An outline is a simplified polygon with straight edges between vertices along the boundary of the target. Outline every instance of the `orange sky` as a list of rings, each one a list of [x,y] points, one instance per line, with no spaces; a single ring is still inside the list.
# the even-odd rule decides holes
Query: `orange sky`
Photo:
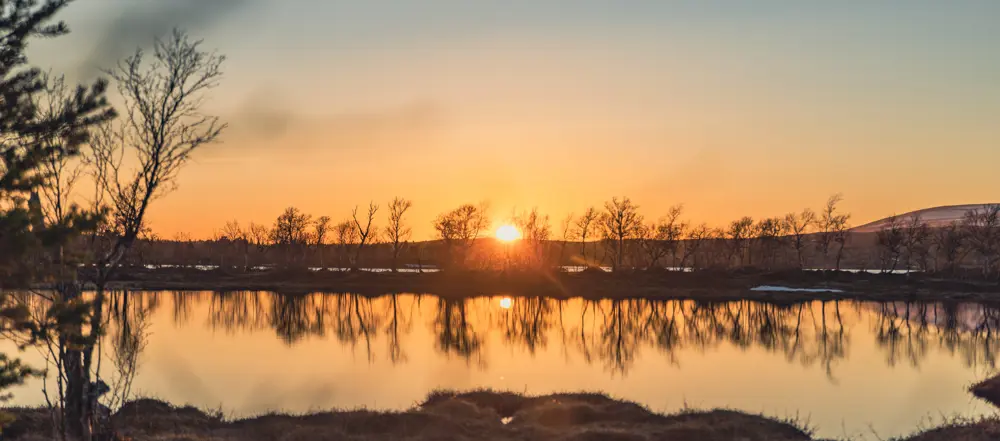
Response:
[[[941,5],[926,1],[866,5],[814,5],[774,0],[741,7],[710,2],[624,2],[614,8],[599,2],[512,2],[504,7],[443,0],[423,2],[265,2],[250,0],[204,3],[179,0],[154,11],[151,3],[81,0],[65,13],[74,36],[37,45],[35,61],[83,77],[86,67],[150,39],[141,32],[179,24],[229,56],[225,80],[207,107],[231,124],[222,144],[206,147],[180,175],[178,190],[152,207],[149,224],[164,238],[183,231],[202,238],[232,219],[270,223],[285,207],[295,206],[316,216],[347,217],[354,205],[401,196],[414,200],[412,219],[417,239],[429,237],[434,215],[463,203],[489,201],[498,222],[513,209],[539,208],[557,220],[617,195],[629,195],[648,217],[658,217],[672,204],[685,203],[688,220],[721,225],[738,216],[772,216],[819,205],[830,195],[841,191],[856,223],[929,206],[1000,201],[996,172],[1000,141],[995,116],[1000,113],[1000,63],[993,44],[1000,35],[992,20],[1000,10],[996,3]],[[103,50],[109,40],[125,48]],[[116,4],[121,17],[106,16]]]

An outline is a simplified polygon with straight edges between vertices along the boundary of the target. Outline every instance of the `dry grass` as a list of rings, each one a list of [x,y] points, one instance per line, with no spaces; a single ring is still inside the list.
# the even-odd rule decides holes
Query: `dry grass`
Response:
[[[463,392],[434,391],[415,408],[405,412],[381,412],[362,410],[319,413],[298,416],[273,414],[244,419],[230,420],[190,407],[176,407],[156,400],[142,399],[127,404],[112,418],[121,439],[167,441],[320,441],[349,440],[366,441],[389,440],[582,441],[634,441],[657,440],[686,441],[811,441],[811,432],[796,419],[779,420],[730,410],[698,411],[686,410],[674,415],[656,414],[635,403],[609,398],[601,394],[569,393],[532,397],[510,392],[479,391]],[[985,419],[973,421],[952,420],[943,426],[909,437],[905,441],[980,441],[1000,439],[1000,422]],[[50,435],[48,413],[35,409],[10,409],[19,420],[4,433],[4,439],[43,440]]]
[[[971,386],[969,390],[975,396],[995,405],[1000,406],[1000,376],[995,376]]]

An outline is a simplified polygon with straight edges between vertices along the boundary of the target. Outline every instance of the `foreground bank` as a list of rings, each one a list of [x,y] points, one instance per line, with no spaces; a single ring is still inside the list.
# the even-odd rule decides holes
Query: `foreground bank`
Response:
[[[232,270],[201,270],[193,268],[161,268],[157,269],[131,269],[112,284],[113,288],[143,290],[215,291],[271,291],[286,294],[321,292],[379,295],[390,293],[426,293],[448,298],[461,298],[497,295],[562,298],[579,297],[593,299],[638,298],[716,300],[750,299],[788,301],[850,299],[882,301],[941,300],[988,301],[1000,298],[999,282],[921,274],[880,274],[810,271],[756,272],[702,271],[693,272],[641,271],[613,274],[595,270],[578,273],[493,272],[384,273],[294,270],[274,270],[247,272]]]
[[[416,408],[403,412],[345,411],[293,416],[273,414],[253,418],[229,421],[191,407],[175,407],[159,401],[144,399],[127,404],[111,418],[117,439],[148,440],[256,441],[355,440],[543,440],[588,441],[592,440],[755,441],[808,441],[813,439],[809,429],[796,421],[785,421],[728,410],[718,410],[703,412],[687,411],[672,415],[656,414],[634,403],[616,400],[597,394],[560,394],[532,397],[506,392],[477,391],[465,393],[435,392]],[[934,429],[902,439],[909,441],[986,441],[1000,438],[1000,420],[984,420]],[[46,410],[39,409],[11,409],[16,421],[4,431],[4,439],[31,440],[52,440],[51,421]]]

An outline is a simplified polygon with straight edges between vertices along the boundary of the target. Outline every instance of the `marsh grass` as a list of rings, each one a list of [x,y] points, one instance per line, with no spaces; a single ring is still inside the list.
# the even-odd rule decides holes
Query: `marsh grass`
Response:
[[[685,441],[810,441],[816,431],[808,417],[797,413],[779,417],[757,415],[729,409],[697,410],[686,405],[674,414],[657,414],[642,405],[596,393],[560,393],[532,396],[516,392],[480,389],[466,392],[435,390],[409,410],[394,412],[375,411],[366,409],[340,410],[294,414],[271,412],[248,418],[228,418],[221,409],[201,409],[191,406],[174,406],[154,399],[144,398],[126,403],[112,418],[120,439],[143,440],[233,441],[380,440],[524,441],[547,440],[570,441],[635,441],[658,440]],[[942,417],[940,426],[927,429],[920,426],[913,435],[881,441],[982,441],[1000,439],[1000,422],[995,418]],[[48,417],[45,409],[7,409],[19,418],[2,439],[44,440],[51,436]],[[846,438],[851,441],[871,438]]]

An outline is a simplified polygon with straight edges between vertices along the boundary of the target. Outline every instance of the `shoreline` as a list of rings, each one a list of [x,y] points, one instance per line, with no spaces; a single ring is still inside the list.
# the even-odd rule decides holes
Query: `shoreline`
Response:
[[[244,419],[226,419],[218,412],[206,412],[190,406],[181,407],[153,399],[140,399],[129,402],[109,417],[118,439],[196,439],[205,441],[310,440],[343,439],[392,440],[405,438],[417,441],[445,439],[458,441],[471,440],[549,440],[582,441],[611,440],[634,441],[665,439],[680,441],[814,441],[815,428],[809,427],[808,421],[795,418],[778,418],[728,409],[698,411],[685,409],[673,414],[659,414],[633,402],[614,399],[599,393],[563,393],[539,396],[528,396],[513,392],[479,390],[467,392],[432,391],[423,402],[406,411],[344,410],[294,415],[272,413]],[[1000,434],[1000,419],[984,418],[976,421],[952,421],[938,427],[895,438],[900,441],[991,440]],[[8,408],[2,410],[14,416],[14,422],[4,429],[5,439],[48,439],[52,434],[50,414],[46,408]]]
[[[282,294],[297,295],[315,293],[348,293],[372,296],[400,293],[430,294],[449,299],[495,296],[604,299],[702,300],[709,301],[750,300],[785,302],[821,300],[916,301],[1000,301],[1000,284],[994,281],[948,279],[922,274],[877,274],[813,271],[749,272],[724,272],[720,271],[599,273],[477,272],[393,273],[275,270],[245,273],[235,270],[202,270],[183,268],[129,270],[128,276],[114,281],[107,288],[117,290],[172,291],[270,291]]]

